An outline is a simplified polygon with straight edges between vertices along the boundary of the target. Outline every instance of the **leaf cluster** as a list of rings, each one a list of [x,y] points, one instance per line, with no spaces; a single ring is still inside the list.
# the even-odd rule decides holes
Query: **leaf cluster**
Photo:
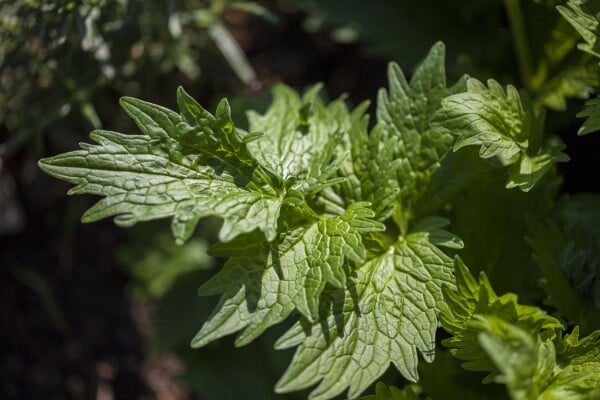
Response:
[[[201,347],[236,332],[235,346],[244,346],[261,336],[268,328],[288,322],[292,325],[274,344],[277,349],[296,348],[291,363],[275,387],[278,394],[312,388],[310,399],[329,399],[346,392],[349,398],[357,398],[393,365],[406,382],[419,382],[419,358],[432,363],[436,353],[436,332],[440,324],[450,336],[443,343],[467,370],[487,372],[484,382],[503,383],[513,399],[556,398],[594,399],[600,377],[599,343],[595,323],[598,282],[597,231],[578,210],[588,210],[584,199],[555,205],[557,182],[556,163],[568,161],[561,140],[547,131],[542,103],[530,100],[529,94],[491,80],[486,84],[466,75],[451,86],[446,81],[444,45],[437,42],[409,78],[395,63],[388,68],[388,87],[379,93],[374,124],[369,124],[366,102],[351,110],[342,97],[326,104],[319,96],[319,84],[301,95],[283,83],[273,87],[273,102],[265,113],[248,112],[248,131],[235,125],[229,103],[224,98],[211,113],[181,88],[177,92],[177,112],[136,98],[124,97],[120,104],[137,125],[141,134],[130,135],[98,129],[90,134],[93,144],[83,143],[80,149],[41,160],[39,165],[46,173],[74,184],[70,194],[93,194],[103,197],[82,216],[85,223],[113,216],[117,225],[130,226],[143,221],[168,218],[178,245],[191,239],[200,220],[210,216],[222,220],[217,242],[208,252],[225,260],[223,267],[199,288],[202,296],[219,296],[218,304],[193,339],[191,347]],[[484,272],[477,281],[460,259],[451,257],[464,248],[466,262],[480,267],[505,287],[523,270],[524,284],[519,289],[535,286],[539,277],[556,317],[539,307],[519,303],[517,294],[498,295]],[[401,390],[380,384],[371,399],[414,399],[428,393],[427,380]],[[552,209],[568,236],[546,226]],[[558,316],[577,326],[566,335],[566,325]],[[512,233],[514,245],[503,244]],[[540,301],[535,292],[527,300]]]

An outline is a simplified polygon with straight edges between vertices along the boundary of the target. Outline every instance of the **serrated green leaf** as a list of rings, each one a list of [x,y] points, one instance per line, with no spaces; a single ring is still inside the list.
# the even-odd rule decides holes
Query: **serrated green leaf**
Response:
[[[131,226],[137,222],[173,216],[171,229],[180,244],[191,236],[199,219],[211,215],[223,218],[224,223],[220,233],[221,240],[228,241],[239,235],[259,228],[269,240],[273,240],[277,231],[277,220],[282,201],[268,174],[249,153],[241,136],[232,124],[226,102],[222,102],[215,117],[202,108],[180,88],[177,96],[183,111],[181,115],[157,105],[130,98],[123,98],[122,105],[139,126],[144,135],[127,135],[105,131],[95,131],[90,136],[98,145],[82,144],[80,150],[41,160],[39,164],[46,173],[76,184],[69,194],[87,193],[105,196],[84,214],[82,221],[89,222],[116,215],[115,222],[123,226]]]
[[[600,43],[598,37],[600,30],[598,13],[600,12],[600,3],[595,0],[569,0],[566,7],[561,5],[557,7],[558,11],[566,18],[586,42],[579,45],[580,49],[591,54],[596,57],[600,57]]]
[[[578,338],[578,328],[565,338],[561,339],[563,327],[561,323],[538,308],[518,304],[514,295],[508,294],[497,296],[483,273],[478,282],[472,277],[464,265],[457,259],[456,270],[457,290],[444,289],[446,304],[441,316],[442,327],[454,336],[443,341],[455,357],[469,362],[463,364],[464,369],[490,372],[483,383],[498,382],[506,385],[513,400],[544,399],[596,399],[599,393],[598,388],[600,372],[600,331],[595,332],[580,342]]]
[[[559,336],[554,342],[542,333],[529,332],[503,320],[489,316],[479,318],[478,326],[482,331],[479,336],[480,344],[493,361],[500,373],[493,380],[506,385],[512,399],[517,400],[539,399],[544,400],[562,399],[575,400],[593,400],[600,397],[600,331],[597,331],[579,341],[579,332],[577,327],[562,340]]]
[[[387,370],[391,362],[408,380],[417,381],[417,349],[427,362],[432,360],[435,343],[435,333],[437,326],[437,313],[442,299],[441,288],[444,284],[453,287],[452,261],[431,243],[426,232],[415,232],[391,245],[386,252],[360,265],[349,278],[345,290],[331,290],[327,292],[327,301],[323,301],[318,322],[313,324],[303,320],[287,332],[276,344],[279,349],[299,345],[292,363],[275,388],[280,393],[306,388],[320,382],[318,386],[311,394],[312,399],[328,399],[347,389],[350,398],[358,395]]]
[[[249,149],[259,162],[285,180],[292,178],[305,180],[307,186],[322,182],[334,174],[343,158],[344,154],[335,154],[335,149],[343,133],[351,128],[352,121],[351,114],[344,103],[343,98],[338,99],[327,105],[317,97],[323,85],[314,85],[302,98],[287,85],[279,84],[273,88],[273,102],[265,114],[261,115],[253,111],[247,113],[250,132],[266,132],[265,136],[259,140],[248,144]],[[326,168],[333,157],[337,161],[332,168]]]
[[[128,135],[104,131],[96,131],[89,136],[99,145],[84,144],[80,150],[41,160],[40,167],[51,175],[77,185],[68,193],[75,194],[87,193],[105,196],[82,216],[83,222],[91,222],[115,215],[115,222],[122,226],[130,226],[138,222],[173,216],[172,230],[179,243],[187,240],[191,235],[199,219],[213,214],[225,219],[220,235],[221,240],[230,240],[237,235],[258,228],[270,238],[274,238],[277,218],[281,201],[277,197],[236,184],[234,178],[226,174],[216,175],[212,168],[194,165],[193,157],[177,155],[173,157],[158,145],[154,145],[152,137]]]
[[[450,96],[442,101],[442,108],[436,115],[436,125],[443,131],[457,136],[454,146],[454,152],[466,146],[478,146],[480,156],[499,166],[510,166],[507,187],[518,187],[524,191],[529,191],[550,168],[554,163],[568,161],[568,156],[562,152],[564,145],[548,141],[544,142],[544,112],[535,109],[526,97],[521,98],[515,88],[509,85],[505,91],[496,81],[489,80],[487,87],[482,83],[474,79],[468,79],[466,92]]]
[[[372,208],[375,212],[375,218],[380,221],[384,221],[392,215],[396,198],[400,191],[397,170],[400,164],[394,157],[394,150],[397,146],[398,137],[384,137],[382,129],[378,126],[368,134],[368,117],[363,114],[368,103],[364,103],[353,111],[351,117],[352,123],[351,129],[346,132],[341,143],[341,149],[350,155],[337,172],[344,180],[330,189],[324,191],[319,199],[320,204],[324,206],[325,211],[335,213],[344,208],[347,203],[366,201],[372,204]]]
[[[356,203],[340,216],[320,219],[287,233],[271,244],[266,252],[249,253],[247,248],[237,244],[249,238],[241,237],[230,244],[219,246],[217,251],[229,251],[239,257],[229,259],[223,270],[203,285],[200,290],[203,295],[223,294],[213,314],[192,341],[193,347],[200,347],[220,337],[244,329],[236,341],[236,345],[244,345],[258,336],[267,328],[285,319],[292,311],[297,310],[311,320],[316,320],[320,296],[327,283],[342,288],[346,282],[346,273],[343,268],[348,261],[363,262],[366,254],[361,235],[366,233],[384,230],[383,225],[370,219],[374,216],[367,203]],[[260,250],[260,246],[250,248]],[[240,253],[234,253],[239,248]]]
[[[201,347],[223,336],[243,330],[236,339],[236,345],[241,346],[248,343],[260,335],[266,329],[286,319],[296,309],[293,300],[288,294],[296,295],[297,291],[293,281],[282,279],[279,274],[293,274],[290,270],[278,271],[270,253],[267,257],[253,259],[245,258],[230,258],[219,272],[202,286],[199,293],[203,295],[222,295],[212,314],[193,339],[191,345],[195,348]],[[287,267],[286,263],[281,267]]]
[[[524,36],[529,54],[529,63],[520,63],[522,83],[534,101],[536,106],[549,108],[555,111],[565,111],[567,107],[567,102],[570,98],[587,99],[594,88],[598,84],[599,70],[598,65],[590,55],[583,53],[577,49],[579,34],[556,10],[557,5],[565,2],[564,0],[556,1],[550,1],[522,2],[513,9],[519,9],[526,21],[523,25]],[[516,15],[512,13],[510,26],[514,27],[521,23],[514,19]]]
[[[433,115],[441,106],[442,99],[450,95],[464,90],[464,78],[450,88],[447,88],[444,63],[445,55],[444,45],[440,41],[434,45],[425,59],[416,69],[409,84],[398,65],[391,63],[388,70],[389,90],[380,90],[378,99],[377,118],[382,130],[382,139],[397,138],[392,157],[400,161],[396,177],[401,183],[401,191],[399,197],[401,208],[406,214],[426,188],[432,174],[439,168],[441,160],[451,148],[454,141],[452,134],[437,129],[431,125]]]
[[[543,177],[556,162],[567,162],[570,158],[563,152],[564,146],[559,145],[555,147],[550,147],[543,153],[533,156],[522,156],[518,163],[514,163],[508,170],[510,179],[506,186],[508,189],[517,187],[526,192],[533,188],[538,181]]]
[[[584,135],[595,132],[600,130],[600,97],[597,97],[586,102],[586,107],[584,110],[577,114],[579,118],[587,118],[578,132],[579,135]]]
[[[498,375],[494,378],[495,382],[502,383],[506,385],[513,400],[544,399],[542,393],[549,383],[552,377],[556,355],[554,346],[550,338],[542,339],[537,335],[506,322],[502,319],[491,316],[477,318],[477,327],[481,332],[478,337],[482,349],[487,353],[498,369]]]
[[[440,317],[443,328],[453,336],[443,341],[444,345],[451,348],[454,356],[464,361],[463,367],[468,370],[491,372],[485,380],[490,381],[498,372],[488,354],[483,351],[479,342],[479,335],[482,331],[481,326],[476,323],[480,317],[501,319],[526,331],[538,333],[543,330],[551,333],[557,330],[562,330],[562,324],[556,319],[548,315],[537,307],[522,305],[517,302],[517,296],[513,294],[496,295],[485,274],[481,274],[478,283],[473,277],[461,260],[456,258],[456,290],[444,289],[445,307]]]
[[[551,382],[542,395],[542,399],[594,400],[600,398],[600,331],[596,331],[581,339],[579,337],[579,330],[576,326],[572,332],[556,345],[558,371],[554,376]]]
[[[214,116],[201,106],[179,86],[177,93],[177,100],[181,115],[182,123],[178,124],[175,138],[181,143],[186,153],[198,155],[197,162],[205,164],[214,165],[217,170],[232,168],[235,172],[231,175],[238,176],[251,174],[256,168],[258,163],[254,157],[250,155],[246,144],[250,138],[255,139],[255,136],[242,137],[234,126],[231,116],[231,110],[227,100],[223,99],[219,102]],[[139,100],[131,99],[129,103],[134,102],[140,104]],[[142,122],[140,129],[145,126]]]

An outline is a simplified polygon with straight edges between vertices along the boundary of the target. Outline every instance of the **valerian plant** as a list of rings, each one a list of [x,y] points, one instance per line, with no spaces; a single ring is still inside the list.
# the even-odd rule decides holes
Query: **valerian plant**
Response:
[[[89,193],[104,197],[82,216],[85,223],[112,216],[121,227],[157,218],[171,218],[172,233],[179,244],[189,240],[202,217],[214,216],[223,220],[218,242],[210,250],[211,255],[227,258],[223,268],[200,288],[200,295],[220,295],[218,305],[191,342],[198,348],[226,335],[237,333],[236,346],[245,346],[273,326],[291,318],[296,322],[275,344],[276,349],[297,348],[290,365],[274,389],[281,393],[313,387],[311,399],[330,399],[345,392],[350,399],[358,397],[393,365],[408,382],[419,382],[419,359],[432,363],[436,350],[436,333],[440,324],[449,336],[443,343],[466,369],[488,373],[484,381],[502,383],[512,399],[592,399],[600,397],[600,336],[595,299],[600,284],[586,284],[594,256],[596,231],[580,214],[580,202],[565,200],[539,220],[529,216],[528,242],[540,270],[548,301],[558,311],[554,317],[539,307],[519,304],[516,294],[497,295],[485,273],[477,281],[457,254],[470,245],[451,232],[454,224],[460,225],[468,190],[499,182],[498,203],[507,192],[545,201],[555,193],[556,163],[568,161],[562,142],[546,130],[544,110],[525,93],[491,80],[485,83],[466,76],[451,85],[446,82],[443,44],[437,43],[409,79],[396,64],[389,65],[388,88],[379,92],[375,122],[370,125],[366,102],[350,110],[342,98],[327,104],[319,97],[320,86],[313,86],[302,96],[283,84],[273,87],[273,102],[264,114],[248,111],[248,131],[235,127],[227,100],[222,100],[211,114],[181,88],[177,91],[178,112],[132,98],[122,98],[121,105],[137,124],[142,134],[130,135],[100,130],[90,134],[95,144],[81,144],[81,149],[41,160],[39,166],[49,174],[74,184],[71,194]],[[418,399],[428,392],[417,384],[399,389],[379,383],[370,399]],[[572,22],[582,23],[578,0],[562,11]],[[472,216],[483,215],[476,202]],[[589,119],[583,133],[594,128]],[[575,327],[565,334],[566,322]],[[520,268],[507,266],[507,274]],[[471,226],[475,236],[481,227]]]

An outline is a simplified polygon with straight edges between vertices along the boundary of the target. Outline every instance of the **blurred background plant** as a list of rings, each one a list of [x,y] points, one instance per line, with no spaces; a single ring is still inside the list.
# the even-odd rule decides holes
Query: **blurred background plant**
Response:
[[[10,134],[0,148],[0,157],[6,157],[32,141],[41,147],[41,134],[51,130],[55,139],[71,142],[70,132],[65,126],[65,117],[85,130],[101,128],[109,113],[99,107],[104,105],[100,96],[113,92],[123,95],[139,95],[142,91],[151,92],[160,88],[160,77],[173,73],[186,82],[196,82],[202,78],[202,69],[221,65],[225,59],[242,83],[250,86],[257,78],[237,42],[221,20],[222,14],[230,9],[259,16],[275,24],[277,18],[258,3],[239,1],[213,0],[209,3],[194,1],[112,1],[106,0],[60,1],[31,1],[2,2],[0,22],[0,122]]]
[[[299,88],[321,80],[332,98],[348,91],[350,103],[376,98],[378,88],[385,85],[386,62],[394,60],[409,72],[437,39],[446,42],[449,80],[468,73],[481,79],[493,78],[526,89],[538,106],[548,108],[549,123],[562,137],[574,161],[561,166],[563,192],[599,192],[599,175],[593,174],[599,135],[575,136],[580,122],[573,117],[598,85],[598,64],[576,48],[580,38],[556,10],[560,0],[431,0],[419,2],[399,0],[279,0],[275,1],[129,0],[0,0],[0,307],[0,338],[7,350],[0,358],[0,398],[31,398],[138,398],[179,399],[302,398],[306,394],[274,395],[272,389],[291,354],[271,350],[276,331],[244,349],[235,349],[229,337],[201,351],[189,350],[189,341],[213,307],[214,298],[197,298],[196,290],[221,263],[206,256],[206,248],[214,242],[217,220],[204,221],[196,237],[183,247],[177,247],[161,222],[125,230],[113,227],[110,221],[81,226],[78,218],[94,199],[65,199],[67,186],[40,174],[34,162],[41,157],[73,149],[95,128],[132,132],[137,130],[118,105],[118,98],[127,95],[173,107],[176,86],[182,85],[210,109],[223,95],[231,100],[235,121],[243,127],[246,108],[263,109],[269,101],[268,86],[280,80]],[[463,255],[470,266],[482,266],[503,291],[507,265],[536,267],[529,248],[512,240],[513,235],[525,235],[528,229],[522,215],[548,212],[547,199],[559,192],[560,178],[522,203],[522,193],[501,190],[502,182],[489,181],[490,190],[465,192],[463,208],[489,204],[481,196],[502,197],[505,209],[481,208],[481,218],[522,207],[492,233],[509,247],[502,255],[466,249]],[[437,387],[436,364],[461,381],[464,372],[442,349],[435,365],[422,365],[423,386]],[[470,229],[472,222],[456,207],[456,230],[464,239],[477,241]],[[501,394],[484,390],[465,398],[503,398]],[[560,256],[568,263],[575,253],[567,245]],[[522,288],[533,297],[542,296],[537,288]],[[597,194],[585,200],[598,205]]]

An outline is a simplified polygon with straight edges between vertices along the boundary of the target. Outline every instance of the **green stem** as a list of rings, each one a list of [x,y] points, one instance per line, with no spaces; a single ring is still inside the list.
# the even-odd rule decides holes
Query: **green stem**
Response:
[[[505,0],[505,4],[513,39],[521,77],[523,84],[527,89],[531,89],[532,78],[534,70],[527,40],[527,36],[519,0]]]
[[[209,27],[208,32],[240,80],[247,85],[253,84],[257,79],[256,74],[238,43],[222,22],[217,20]]]

